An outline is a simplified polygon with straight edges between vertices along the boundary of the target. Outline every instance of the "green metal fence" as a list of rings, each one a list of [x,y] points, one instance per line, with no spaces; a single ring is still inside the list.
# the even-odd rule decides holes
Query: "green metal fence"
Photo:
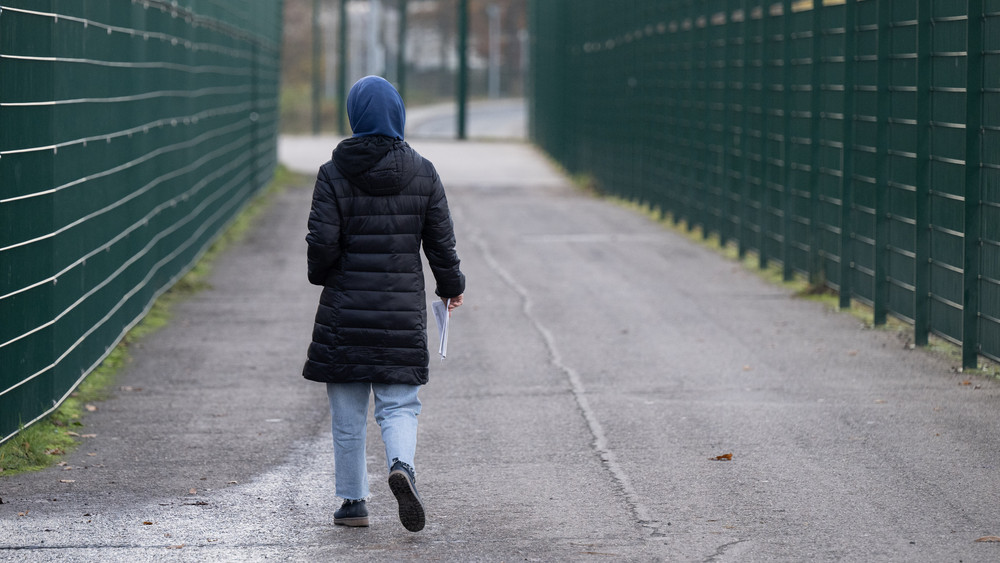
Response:
[[[96,2],[76,0],[0,0],[0,442],[56,407],[146,312],[154,300],[185,272],[248,199],[271,178],[276,161],[277,99],[282,12],[282,0],[120,0]]]
[[[843,307],[855,300],[872,305],[877,324],[890,314],[915,324],[915,343],[926,344],[929,332],[963,345],[963,365],[975,366],[978,353],[1000,359],[1000,0],[937,1],[917,0],[536,0],[531,7],[533,92],[530,109],[533,139],[573,172],[590,172],[605,190],[655,206],[675,219],[758,255],[761,266],[780,262],[787,279],[798,273],[838,290]]]

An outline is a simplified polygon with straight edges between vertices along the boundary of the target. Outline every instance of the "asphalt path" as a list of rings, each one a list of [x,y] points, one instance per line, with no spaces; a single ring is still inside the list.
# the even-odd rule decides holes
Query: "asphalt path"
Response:
[[[851,561],[1000,561],[1000,544],[975,540],[1000,534],[998,465],[1000,384],[983,376],[958,373],[946,359],[907,346],[895,333],[867,329],[855,318],[801,298],[638,214],[578,191],[533,148],[519,143],[467,143],[421,140],[411,144],[436,164],[448,190],[468,287],[464,306],[454,313],[447,360],[432,360],[431,381],[422,391],[416,482],[428,508],[428,526],[417,535],[403,530],[396,517],[378,432],[369,432],[372,527],[362,529],[335,527],[332,452],[323,387],[299,377],[319,290],[306,283],[304,233],[312,186],[294,187],[279,195],[246,239],[219,258],[207,290],[177,306],[171,324],[136,347],[112,397],[86,416],[83,444],[60,468],[0,479],[0,559],[42,561],[478,560]],[[313,174],[336,143],[337,138],[283,138],[280,158],[294,168]]]

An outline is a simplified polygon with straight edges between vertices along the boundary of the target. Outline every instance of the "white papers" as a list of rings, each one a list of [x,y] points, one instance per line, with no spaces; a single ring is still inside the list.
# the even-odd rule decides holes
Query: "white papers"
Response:
[[[436,299],[432,304],[432,310],[439,332],[439,341],[440,339],[439,353],[442,361],[444,360],[447,354],[448,329],[449,317],[448,308],[450,304],[450,298],[446,302]]]

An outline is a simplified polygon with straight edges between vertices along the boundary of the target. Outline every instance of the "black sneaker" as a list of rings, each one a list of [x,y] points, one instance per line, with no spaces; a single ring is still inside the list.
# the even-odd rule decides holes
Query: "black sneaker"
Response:
[[[399,518],[404,527],[411,532],[421,531],[425,525],[425,515],[423,507],[415,486],[415,480],[412,468],[400,460],[394,460],[388,479],[389,487],[397,500],[399,508]]]
[[[341,507],[334,514],[334,521],[335,525],[340,525],[356,527],[365,527],[369,526],[369,518],[365,500],[345,500]]]

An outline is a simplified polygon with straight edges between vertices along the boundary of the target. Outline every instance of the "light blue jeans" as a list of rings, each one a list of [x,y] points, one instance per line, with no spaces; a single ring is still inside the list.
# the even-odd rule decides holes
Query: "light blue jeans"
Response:
[[[336,495],[346,500],[366,499],[370,495],[366,463],[366,438],[369,391],[374,392],[375,418],[380,427],[385,449],[387,468],[397,459],[414,468],[417,428],[417,417],[420,412],[421,404],[418,398],[419,385],[360,383],[327,383],[327,390],[331,411],[335,469]]]

